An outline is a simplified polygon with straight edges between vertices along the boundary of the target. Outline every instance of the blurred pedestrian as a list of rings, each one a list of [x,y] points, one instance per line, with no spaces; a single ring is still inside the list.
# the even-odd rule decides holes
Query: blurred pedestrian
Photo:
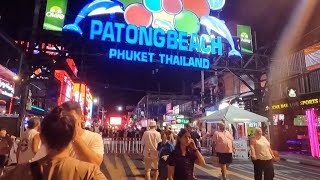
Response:
[[[172,130],[171,126],[167,126],[166,129],[166,135],[169,141],[174,145],[175,145],[175,136]]]
[[[255,135],[255,136],[250,139],[251,158],[254,165],[254,176],[255,180],[262,180],[262,174],[264,174],[264,180],[273,180],[274,176],[273,158],[274,159],[276,158],[275,157],[272,150],[271,151],[270,143],[262,134],[262,129],[260,128],[256,128]]]
[[[199,134],[195,129],[192,124],[193,123],[189,123],[187,126],[187,129],[191,136],[191,137],[195,143],[200,152],[201,152],[200,144],[200,140],[201,141],[206,138],[207,138],[208,133],[206,133],[202,138]]]
[[[169,141],[168,142],[168,138],[166,134],[166,131],[162,131],[161,134],[161,136],[162,142],[159,143],[157,147],[157,149],[159,153],[159,167],[158,165],[159,173],[159,180],[167,180],[168,171],[167,170],[167,164],[168,166],[167,160],[169,156],[174,149],[174,148],[173,144]]]
[[[227,170],[232,162],[232,153],[234,152],[233,137],[230,132],[225,129],[225,124],[223,123],[219,123],[219,130],[215,132],[214,137],[213,135],[213,140],[215,143],[215,147],[219,161],[220,166],[223,180],[226,180],[227,178]]]
[[[194,178],[194,165],[195,163],[201,166],[205,166],[205,161],[203,157],[197,147],[189,132],[185,129],[182,129],[178,134],[177,140],[174,151],[171,153],[167,161],[168,161],[168,179],[171,180],[193,180]]]
[[[11,148],[13,145],[13,139],[7,132],[6,128],[0,128],[0,175],[1,175],[6,164],[8,160],[9,155]]]
[[[38,151],[40,147],[40,143],[41,144],[39,132],[40,128],[40,118],[38,117],[33,117],[29,119],[26,131],[22,133],[18,147],[16,156],[17,158],[18,164],[28,163],[35,155]]]
[[[68,102],[63,103],[60,107],[64,109],[64,111],[70,112],[71,114],[75,116],[77,121],[75,122],[76,124],[75,137],[72,144],[70,151],[70,156],[85,162],[93,163],[97,165],[101,164],[103,160],[104,148],[102,137],[101,135],[87,130],[83,129],[85,121],[84,116],[82,112],[80,104],[76,102],[72,101],[68,101]],[[43,151],[44,146],[41,146],[40,150],[38,150],[42,153],[37,153],[33,161],[35,161],[45,156],[46,154],[44,149]]]
[[[149,124],[150,130],[144,132],[144,133],[142,137],[141,144],[144,146],[143,153],[145,165],[146,175],[146,180],[150,180],[151,177],[150,172],[151,174],[152,163],[155,170],[155,172],[154,179],[157,180],[159,174],[158,169],[158,160],[159,162],[157,147],[158,143],[161,142],[161,137],[160,133],[156,131],[156,128],[157,126],[155,121],[150,121],[150,126]]]
[[[71,142],[77,138],[77,118],[69,111],[61,107],[57,107],[47,116],[43,120],[40,131],[41,140],[47,146],[47,153],[46,157],[32,163],[20,164],[13,169],[5,173],[0,179],[7,180],[15,179],[32,180],[36,179],[38,180],[43,179],[56,180],[79,179],[88,180],[94,179],[105,180],[106,178],[99,169],[99,166],[78,160],[69,156],[70,149],[72,145]]]

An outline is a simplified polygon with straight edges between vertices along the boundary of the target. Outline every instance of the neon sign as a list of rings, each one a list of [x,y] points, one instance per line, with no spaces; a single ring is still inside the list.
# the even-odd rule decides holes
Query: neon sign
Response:
[[[76,17],[73,23],[64,26],[62,31],[70,31],[83,36],[83,31],[80,25],[86,18],[90,18],[89,40],[95,40],[106,41],[116,43],[123,43],[145,47],[153,47],[161,49],[185,51],[186,52],[195,52],[200,53],[200,56],[194,57],[173,55],[162,53],[146,52],[135,50],[112,48],[109,51],[109,59],[123,60],[152,63],[157,62],[163,64],[208,69],[210,66],[210,62],[207,58],[199,57],[203,54],[222,55],[222,38],[226,39],[231,48],[227,56],[234,56],[241,57],[240,52],[236,50],[234,41],[229,30],[223,21],[215,17],[209,15],[210,9],[214,10],[218,10],[224,7],[225,0],[200,0],[196,1],[192,0],[136,0],[128,2],[127,0],[95,0],[82,8]],[[102,15],[108,15],[112,16],[116,13],[123,13],[125,23],[110,21],[104,21],[99,18]],[[201,26],[205,27],[205,32],[200,32]]]
[[[10,97],[13,97],[14,93],[14,85],[13,85],[7,81],[1,78],[0,79],[0,94]]]

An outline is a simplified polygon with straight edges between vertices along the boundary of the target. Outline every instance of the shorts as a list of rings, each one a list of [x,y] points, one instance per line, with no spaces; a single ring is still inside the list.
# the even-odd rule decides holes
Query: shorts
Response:
[[[159,164],[159,168],[158,166],[159,171],[159,175],[158,179],[161,180],[167,180],[167,172],[168,174],[167,168],[167,164]]]
[[[219,159],[219,164],[223,164],[221,165],[227,164],[231,164],[232,162],[232,153],[217,153],[217,155]]]
[[[0,168],[5,168],[3,167],[7,164],[8,156],[8,155],[0,155]]]
[[[159,162],[158,164],[159,159],[157,158],[151,158],[145,157],[144,160],[145,165],[145,169],[148,170],[152,169],[152,163],[154,168],[154,169],[158,170],[158,166]]]

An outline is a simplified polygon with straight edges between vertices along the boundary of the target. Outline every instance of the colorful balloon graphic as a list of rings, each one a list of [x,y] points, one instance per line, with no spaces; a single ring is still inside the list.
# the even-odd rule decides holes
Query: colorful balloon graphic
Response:
[[[184,10],[188,10],[194,13],[199,18],[201,18],[203,16],[209,16],[210,10],[209,5],[207,1],[208,0],[182,0]]]
[[[174,15],[179,13],[182,9],[182,5],[183,7],[181,0],[162,0],[162,4],[163,8],[166,12],[170,14],[174,14]]]
[[[225,0],[208,0],[209,6],[210,4],[210,9],[215,10],[219,10],[223,8],[225,4]]]
[[[175,16],[174,21],[175,28],[179,31],[186,32],[189,34],[196,33],[199,31],[200,27],[200,23],[198,17],[192,12],[191,11],[183,10],[183,11],[179,13],[179,14]]]
[[[124,14],[125,20],[127,23],[128,24],[132,24],[138,26],[136,27],[145,26],[147,27],[151,25],[152,21],[152,15],[142,4],[136,3],[137,4],[132,4],[127,7]]]
[[[119,0],[119,2],[121,2],[125,8],[130,5],[136,3],[142,3],[142,0]]]
[[[162,11],[161,0],[143,0],[143,3],[144,5],[149,11],[154,12],[158,12]]]

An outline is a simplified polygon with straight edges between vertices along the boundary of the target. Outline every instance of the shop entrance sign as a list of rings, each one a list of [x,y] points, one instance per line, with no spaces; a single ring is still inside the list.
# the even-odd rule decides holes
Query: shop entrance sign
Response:
[[[235,43],[229,30],[224,21],[210,15],[210,10],[218,10],[224,8],[225,0],[218,1],[214,0],[171,0],[173,1],[164,0],[94,0],[83,7],[73,21],[63,27],[63,31],[67,31],[72,32],[81,36],[87,36],[88,39],[114,43],[118,45],[107,50],[109,60],[128,61],[133,61],[143,63],[155,63],[185,67],[190,67],[204,69],[209,69],[211,64],[209,55],[222,55],[224,50],[222,43],[224,39],[229,45],[228,56],[234,56],[241,57],[241,53],[236,48]],[[176,54],[168,53],[168,50],[175,50],[183,53]],[[115,18],[122,14],[124,19]],[[148,50],[137,49],[145,46]],[[194,55],[184,55],[183,52],[190,53]],[[150,51],[150,48],[155,49],[159,51]],[[88,22],[84,27],[84,21]],[[89,30],[85,34],[85,28]],[[107,21],[104,17],[108,17]]]

